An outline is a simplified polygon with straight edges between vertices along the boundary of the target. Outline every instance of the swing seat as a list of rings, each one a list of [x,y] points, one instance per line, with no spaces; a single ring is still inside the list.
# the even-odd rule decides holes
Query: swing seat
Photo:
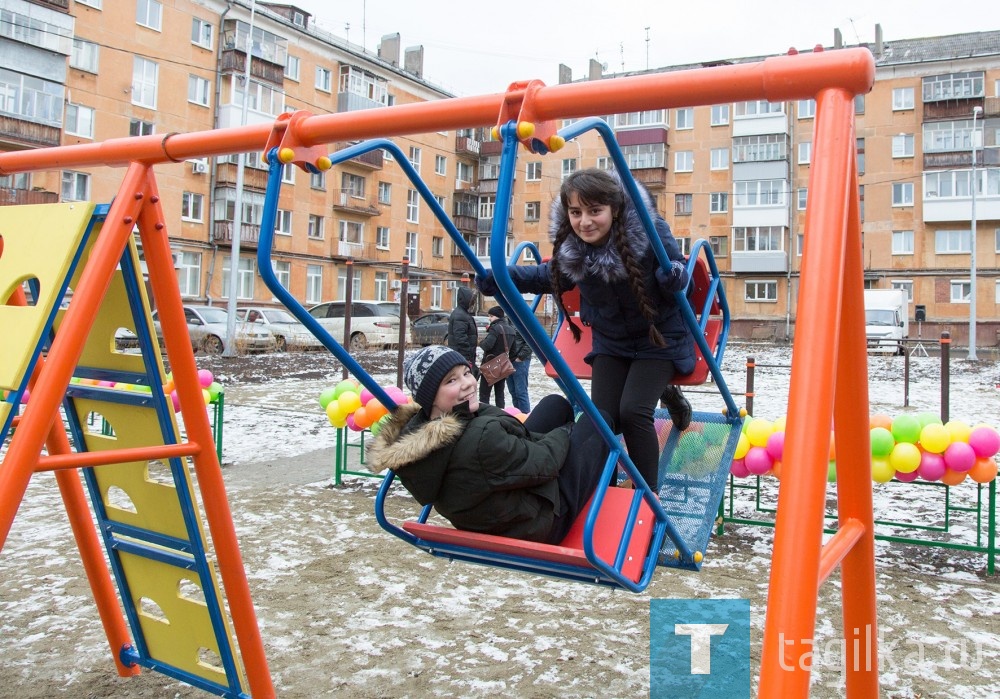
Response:
[[[581,341],[576,342],[566,322],[561,322],[552,341],[559,352],[577,378],[590,380],[592,376],[592,367],[583,360],[590,351],[592,344],[592,327],[576,323],[581,332]],[[708,266],[704,259],[699,258],[694,268],[689,295],[689,302],[696,313],[704,305],[711,282]],[[710,316],[705,325],[704,335],[708,347],[714,353],[718,345],[723,327],[720,304],[717,297],[712,299],[712,304],[708,311]],[[671,383],[678,385],[701,385],[707,380],[709,373],[709,365],[697,343],[694,343],[695,357],[696,361],[695,368],[690,374],[674,376]],[[575,288],[562,296],[567,313],[577,316],[580,306],[579,290]],[[559,378],[553,366],[547,362],[545,369],[547,375],[555,379]]]
[[[404,522],[401,528],[417,537],[416,545],[437,556],[488,563],[506,562],[513,569],[548,572],[561,577],[616,585],[590,563],[584,551],[585,523],[592,499],[577,518],[564,540],[558,546],[505,537],[458,530],[451,527],[411,521]],[[606,561],[613,561],[624,537],[629,511],[637,492],[622,488],[607,488],[593,532],[593,547],[597,556]],[[642,500],[635,524],[631,531],[621,572],[629,580],[637,584],[642,577],[653,534],[654,518],[648,504]]]

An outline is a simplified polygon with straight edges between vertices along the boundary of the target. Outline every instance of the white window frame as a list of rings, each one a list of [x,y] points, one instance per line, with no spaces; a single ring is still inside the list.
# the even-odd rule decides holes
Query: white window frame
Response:
[[[391,236],[391,228],[387,226],[378,226],[376,229],[375,244],[377,249],[387,250],[390,248]]]
[[[777,303],[777,280],[755,279],[748,279],[744,281],[744,300],[748,303]],[[752,298],[750,292],[752,288],[758,290]],[[759,290],[764,292],[762,296],[758,296]]]
[[[808,141],[798,143],[798,164],[803,165],[807,165],[811,163],[811,149],[812,143]]]
[[[391,198],[392,184],[385,181],[378,181],[378,203],[385,205],[391,205]]]
[[[153,109],[157,108],[158,63],[139,56],[133,56],[133,72],[131,92],[131,102],[136,105]]]
[[[561,178],[563,180],[576,171],[578,166],[577,158],[568,158],[561,161]]]
[[[306,303],[313,304],[317,304],[322,302],[323,279],[323,266],[318,264],[308,264],[306,270]]]
[[[721,126],[728,125],[730,121],[730,104],[723,104],[721,105],[712,105],[711,109],[710,122],[710,126]]]
[[[156,0],[136,0],[136,23],[140,26],[159,32],[161,31],[162,25],[162,4]]]
[[[728,146],[723,148],[712,148],[710,151],[710,169],[714,171],[727,170],[729,169],[730,150]]]
[[[811,98],[810,99],[797,101],[797,113],[798,119],[811,119],[815,117],[816,107],[816,100]]]
[[[409,223],[419,224],[420,197],[418,191],[414,189],[407,189],[406,221]]]
[[[674,168],[674,172],[693,172],[694,168],[694,151],[675,151]]]
[[[418,245],[419,241],[417,232],[413,231],[408,231],[406,234],[406,248],[404,254],[409,260],[411,264],[417,264],[419,252],[419,248]]]
[[[934,253],[940,255],[950,255],[954,254],[963,255],[967,255],[971,253],[971,229],[942,229],[934,232],[935,248]]]
[[[177,254],[176,273],[181,297],[198,297],[201,292],[201,267],[202,257],[200,253],[183,251]]]
[[[212,24],[198,17],[192,17],[191,43],[202,48],[209,50],[213,49],[214,29]]]
[[[444,155],[436,154],[435,157],[435,165],[434,169],[436,175],[445,176],[447,172],[447,159]]]
[[[441,236],[432,236],[432,242],[431,247],[432,257],[441,258],[444,256],[444,238]]]
[[[292,221],[293,213],[291,210],[279,209],[277,211],[275,227],[275,233],[281,235],[292,236]]]
[[[308,238],[314,240],[324,240],[324,218],[322,215],[314,214],[309,214],[308,220],[307,235]]]
[[[891,255],[914,255],[914,230],[892,230]]]
[[[892,184],[892,207],[912,207],[914,203],[914,187],[912,182],[898,182]]]
[[[204,195],[200,193],[186,191],[182,193],[181,218],[184,221],[201,223],[204,222]]]
[[[915,109],[915,87],[905,87],[893,88],[892,93],[892,111],[911,110]]]
[[[690,130],[694,128],[694,116],[695,116],[693,107],[686,107],[684,108],[679,108],[675,110],[675,130]]]
[[[729,192],[714,192],[710,194],[710,206],[709,210],[711,214],[717,214],[728,213],[729,207]]]
[[[99,67],[99,53],[100,47],[96,43],[74,37],[71,52],[69,63],[71,68],[94,74],[98,73]]]
[[[300,58],[290,53],[286,55],[286,62],[284,76],[285,78],[296,82],[300,81],[301,62]]]
[[[891,143],[891,152],[893,158],[910,158],[914,157],[914,148],[915,141],[914,134],[901,133],[893,136]]]
[[[81,172],[67,170],[62,172],[61,179],[61,197],[62,201],[87,201],[90,197],[90,193],[91,179],[89,174]]]
[[[906,294],[907,304],[913,303],[914,299],[913,288],[913,280],[894,279],[890,281],[890,288],[896,290],[903,290]]]
[[[415,170],[419,173],[421,164],[422,154],[422,150],[420,147],[410,146],[408,152],[408,160]]]
[[[66,105],[65,122],[65,134],[91,139],[94,137],[94,123],[96,112],[93,108],[82,105],[69,103]]]
[[[315,70],[315,88],[323,92],[330,93],[332,90],[332,71],[326,68],[319,66],[317,66]]]
[[[807,186],[802,188],[798,188],[796,192],[797,204],[797,210],[801,211],[805,211],[807,208],[808,190]]]
[[[959,304],[969,304],[971,297],[971,280],[967,278],[965,279],[951,279],[949,285],[950,291],[949,302]]]
[[[540,220],[541,205],[541,201],[529,201],[525,203],[525,216],[524,214],[525,221],[536,222]]]
[[[197,75],[189,74],[188,89],[188,102],[197,105],[206,107],[210,107],[211,89],[211,81]]]
[[[254,291],[256,275],[256,258],[252,256],[245,256],[241,255],[238,260],[237,275],[237,299],[246,300],[252,300],[255,295]],[[228,291],[230,287],[230,277],[232,256],[227,254],[223,259],[222,270],[222,288]]]
[[[542,177],[542,161],[526,162],[526,175],[525,177],[526,181],[541,181]]]

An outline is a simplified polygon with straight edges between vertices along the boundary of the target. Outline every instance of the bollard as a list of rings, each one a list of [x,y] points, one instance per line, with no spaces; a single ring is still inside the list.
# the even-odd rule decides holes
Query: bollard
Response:
[[[755,361],[754,357],[748,357],[746,366],[747,368],[746,389],[745,396],[747,413],[752,416],[753,415],[754,385]]]
[[[945,331],[941,333],[940,343],[941,367],[941,411],[940,416],[943,423],[949,422],[950,408],[950,350],[951,340],[949,332]]]

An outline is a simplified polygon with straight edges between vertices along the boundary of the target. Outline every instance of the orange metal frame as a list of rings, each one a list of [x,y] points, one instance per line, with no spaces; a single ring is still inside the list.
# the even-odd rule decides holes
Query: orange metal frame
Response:
[[[870,90],[874,80],[874,58],[863,48],[769,58],[757,63],[544,87],[539,82],[514,83],[506,93],[328,115],[286,114],[274,123],[193,133],[117,139],[99,143],[0,154],[0,173],[105,165],[128,168],[65,319],[0,468],[0,547],[5,539],[33,472],[55,469],[112,648],[116,653],[127,634],[96,536],[89,525],[83,491],[73,467],[90,463],[73,455],[55,419],[90,326],[84,308],[98,308],[134,224],[138,224],[200,487],[252,695],[274,695],[216,454],[211,445],[212,434],[199,387],[152,168],[155,164],[278,146],[282,161],[323,167],[323,144],[491,125],[512,118],[540,125],[534,133],[545,133],[552,120],[603,114],[751,100],[785,101],[816,98],[817,108],[790,390],[783,476],[780,486],[759,688],[761,698],[808,697],[819,585],[839,566],[841,570],[844,630],[877,639],[871,480],[868,468],[867,373],[863,312],[863,276],[855,151],[853,98]],[[846,696],[857,698],[878,696],[877,649],[845,642]],[[832,421],[835,433],[851,437],[838,440],[838,500],[841,530],[823,545],[823,516],[826,488],[828,432]],[[39,458],[43,444],[52,456]],[[122,675],[135,672],[119,665]]]

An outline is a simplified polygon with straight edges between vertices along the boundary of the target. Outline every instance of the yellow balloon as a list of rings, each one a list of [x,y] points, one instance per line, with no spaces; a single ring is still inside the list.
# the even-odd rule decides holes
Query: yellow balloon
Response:
[[[925,451],[939,454],[943,453],[951,442],[952,438],[949,432],[944,425],[936,423],[929,423],[921,431],[919,441],[920,445]]]
[[[742,459],[750,449],[751,444],[746,435],[741,433],[738,440],[734,455],[734,459]]]
[[[752,446],[766,447],[768,438],[774,431],[772,423],[766,419],[760,418],[754,418],[750,423],[746,433],[747,438]]]
[[[871,464],[872,476],[873,480],[879,483],[887,483],[893,478],[895,471],[887,459],[879,458],[873,458]]]
[[[777,432],[780,431],[785,431],[786,427],[786,423],[787,419],[786,416],[779,416],[773,423],[773,431]]]
[[[328,417],[332,425],[336,427],[339,426],[335,423],[345,421],[348,413],[342,407],[339,399],[333,399],[327,406],[325,410]]]
[[[967,442],[972,429],[968,424],[960,420],[953,420],[946,423],[945,427],[949,434],[952,442]]]
[[[350,391],[342,393],[336,401],[339,402],[346,416],[361,407],[361,401],[359,393]]]
[[[903,473],[911,473],[916,470],[920,463],[921,457],[921,453],[918,447],[910,443],[902,442],[895,445],[889,455],[888,462],[890,467],[896,471]]]

